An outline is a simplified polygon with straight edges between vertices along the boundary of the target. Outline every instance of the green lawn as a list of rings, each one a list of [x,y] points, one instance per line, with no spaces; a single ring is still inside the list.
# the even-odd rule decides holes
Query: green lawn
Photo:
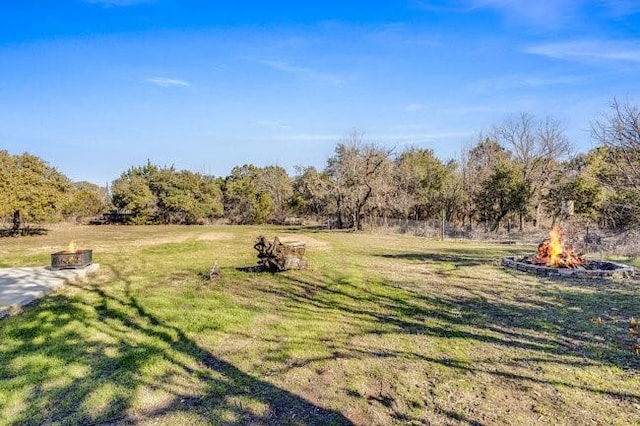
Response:
[[[50,255],[75,240],[79,248],[92,248],[101,271],[85,282],[70,285],[15,316],[0,320],[0,424],[256,424],[324,425],[445,424],[582,424],[621,425],[640,424],[640,359],[625,344],[630,316],[640,316],[640,281],[563,280],[539,278],[501,269],[498,262],[505,255],[531,254],[535,247],[432,240],[410,236],[252,227],[188,227],[56,226],[45,236],[0,239],[0,267],[48,264]],[[261,234],[306,242],[310,269],[276,274],[242,271],[256,262],[253,240]],[[215,260],[223,275],[212,282],[204,277]]]

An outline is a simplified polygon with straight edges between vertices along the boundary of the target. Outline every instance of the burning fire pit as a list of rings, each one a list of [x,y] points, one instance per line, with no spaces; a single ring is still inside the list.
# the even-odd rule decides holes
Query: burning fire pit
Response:
[[[86,267],[92,263],[92,249],[77,250],[73,241],[66,250],[51,254],[51,269],[57,270],[62,269],[78,269]]]
[[[627,265],[606,261],[590,261],[574,253],[571,247],[565,245],[565,239],[558,227],[554,227],[551,231],[548,238],[539,245],[536,255],[520,257],[507,257],[502,260],[502,266],[520,271],[535,274],[540,276],[559,277],[600,278],[608,277],[617,278],[628,278],[634,275],[634,268]]]

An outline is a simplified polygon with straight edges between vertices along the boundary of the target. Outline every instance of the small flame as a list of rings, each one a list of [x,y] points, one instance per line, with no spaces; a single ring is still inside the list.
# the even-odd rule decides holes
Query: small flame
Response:
[[[548,239],[539,245],[536,257],[536,263],[552,267],[556,267],[575,268],[584,263],[584,259],[574,254],[572,250],[565,246],[566,240],[564,236],[558,227],[554,225],[554,228],[550,231]]]
[[[76,245],[75,241],[71,241],[68,245],[68,246],[66,251],[70,253],[75,253],[76,251]]]

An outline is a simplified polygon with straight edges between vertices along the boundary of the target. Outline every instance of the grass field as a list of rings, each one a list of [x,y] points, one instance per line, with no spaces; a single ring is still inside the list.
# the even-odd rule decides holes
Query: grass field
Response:
[[[640,316],[640,280],[619,281],[543,279],[502,269],[497,263],[503,256],[533,253],[533,246],[428,240],[411,236],[250,227],[164,227],[58,226],[43,236],[0,239],[0,267],[46,265],[50,255],[74,239],[80,248],[92,248],[101,271],[84,282],[72,284],[16,315],[0,321],[0,424],[210,424],[375,425],[398,424],[526,425],[545,424],[640,425],[640,358],[624,345],[630,316]],[[261,234],[306,242],[310,269],[276,274],[242,271],[256,262],[253,240]],[[214,260],[223,274],[212,282],[205,277]],[[638,259],[626,259],[639,267]]]

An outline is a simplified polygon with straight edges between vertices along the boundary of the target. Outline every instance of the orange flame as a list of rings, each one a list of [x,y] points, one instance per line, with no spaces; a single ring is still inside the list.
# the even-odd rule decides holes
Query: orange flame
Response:
[[[555,226],[550,232],[548,242],[548,258],[547,263],[557,267],[559,265],[562,253],[564,252],[563,247],[565,242],[560,240],[561,236],[559,228]]]
[[[76,246],[75,241],[71,241],[68,246],[66,252],[71,253],[75,253],[76,251]]]
[[[536,263],[552,267],[576,268],[584,262],[582,258],[573,253],[571,249],[565,246],[566,239],[558,227],[556,225],[550,232],[548,238],[539,245],[536,257]]]

